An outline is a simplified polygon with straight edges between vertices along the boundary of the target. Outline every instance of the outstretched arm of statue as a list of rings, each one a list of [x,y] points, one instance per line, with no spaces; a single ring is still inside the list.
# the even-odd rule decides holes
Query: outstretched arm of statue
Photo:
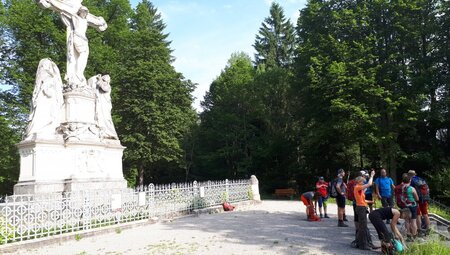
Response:
[[[106,30],[107,28],[107,24],[103,17],[98,17],[91,14],[88,14],[86,18],[89,26],[94,27],[97,31],[101,32]]]
[[[72,6],[64,2],[57,0],[37,0],[38,5],[39,5],[44,8],[49,8],[55,11],[60,13],[64,13],[70,15],[76,15],[81,5]]]

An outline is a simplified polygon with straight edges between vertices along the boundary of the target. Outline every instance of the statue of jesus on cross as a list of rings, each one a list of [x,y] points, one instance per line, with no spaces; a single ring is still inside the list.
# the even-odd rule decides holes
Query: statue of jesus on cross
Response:
[[[49,8],[54,11],[59,13],[63,22],[67,28],[67,69],[65,79],[69,87],[86,87],[87,85],[86,78],[84,77],[84,73],[87,63],[89,52],[88,40],[86,36],[87,27],[90,26],[95,28],[99,31],[103,31],[107,29],[107,24],[103,18],[91,15],[86,7],[81,4],[82,0],[38,0],[39,5],[44,8]]]

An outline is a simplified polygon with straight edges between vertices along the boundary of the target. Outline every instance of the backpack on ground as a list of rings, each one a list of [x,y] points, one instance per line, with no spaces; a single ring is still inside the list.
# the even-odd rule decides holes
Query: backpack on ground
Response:
[[[222,204],[224,211],[233,211],[235,208],[236,207],[227,202],[225,202]]]
[[[426,183],[425,179],[419,177],[415,177],[413,180],[413,185],[415,188],[417,192],[418,197],[420,202],[428,201],[430,200],[430,196],[429,189],[427,182]]]
[[[352,180],[348,183],[347,188],[347,199],[353,201],[355,199],[354,196],[354,188],[356,184],[356,181],[354,180]]]
[[[408,188],[411,186],[401,183],[395,187],[394,192],[397,206],[402,209],[408,207],[412,206],[416,203],[414,201],[410,201],[408,198],[408,193],[407,195]]]
[[[337,197],[337,193],[336,186],[337,178],[333,179],[330,183],[328,188],[328,192],[330,196],[330,197],[335,198]]]

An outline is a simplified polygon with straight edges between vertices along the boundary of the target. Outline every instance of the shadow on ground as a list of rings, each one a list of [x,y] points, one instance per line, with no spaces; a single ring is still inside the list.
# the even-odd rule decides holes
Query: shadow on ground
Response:
[[[214,233],[226,240],[219,240],[230,244],[249,245],[249,246],[256,245],[263,251],[277,250],[277,254],[379,254],[374,251],[364,251],[350,247],[350,243],[354,240],[354,229],[352,226],[347,228],[337,228],[337,223],[336,216],[331,214],[332,217],[318,222],[312,222],[306,221],[306,217],[303,206],[299,206],[297,201],[288,202],[272,201],[265,201],[262,203],[272,203],[282,205],[281,203],[290,203],[291,210],[259,210],[257,205],[254,210],[228,212],[217,214],[208,214],[197,217],[189,217],[176,220],[165,225],[174,230],[195,230]],[[350,217],[350,226],[353,219]]]

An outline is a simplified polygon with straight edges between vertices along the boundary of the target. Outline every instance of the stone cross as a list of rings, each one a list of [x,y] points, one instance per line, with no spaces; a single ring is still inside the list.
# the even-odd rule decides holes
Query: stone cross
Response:
[[[81,4],[82,0],[38,0],[39,5],[44,8],[48,8],[60,14],[63,22],[67,28],[67,70],[65,78],[66,84],[69,88],[80,88],[87,86],[86,78],[84,76],[84,71],[87,63],[89,52],[88,40],[86,36],[86,31],[88,26],[94,27],[99,31],[103,31],[107,29],[107,24],[103,18],[91,15],[86,7]]]

